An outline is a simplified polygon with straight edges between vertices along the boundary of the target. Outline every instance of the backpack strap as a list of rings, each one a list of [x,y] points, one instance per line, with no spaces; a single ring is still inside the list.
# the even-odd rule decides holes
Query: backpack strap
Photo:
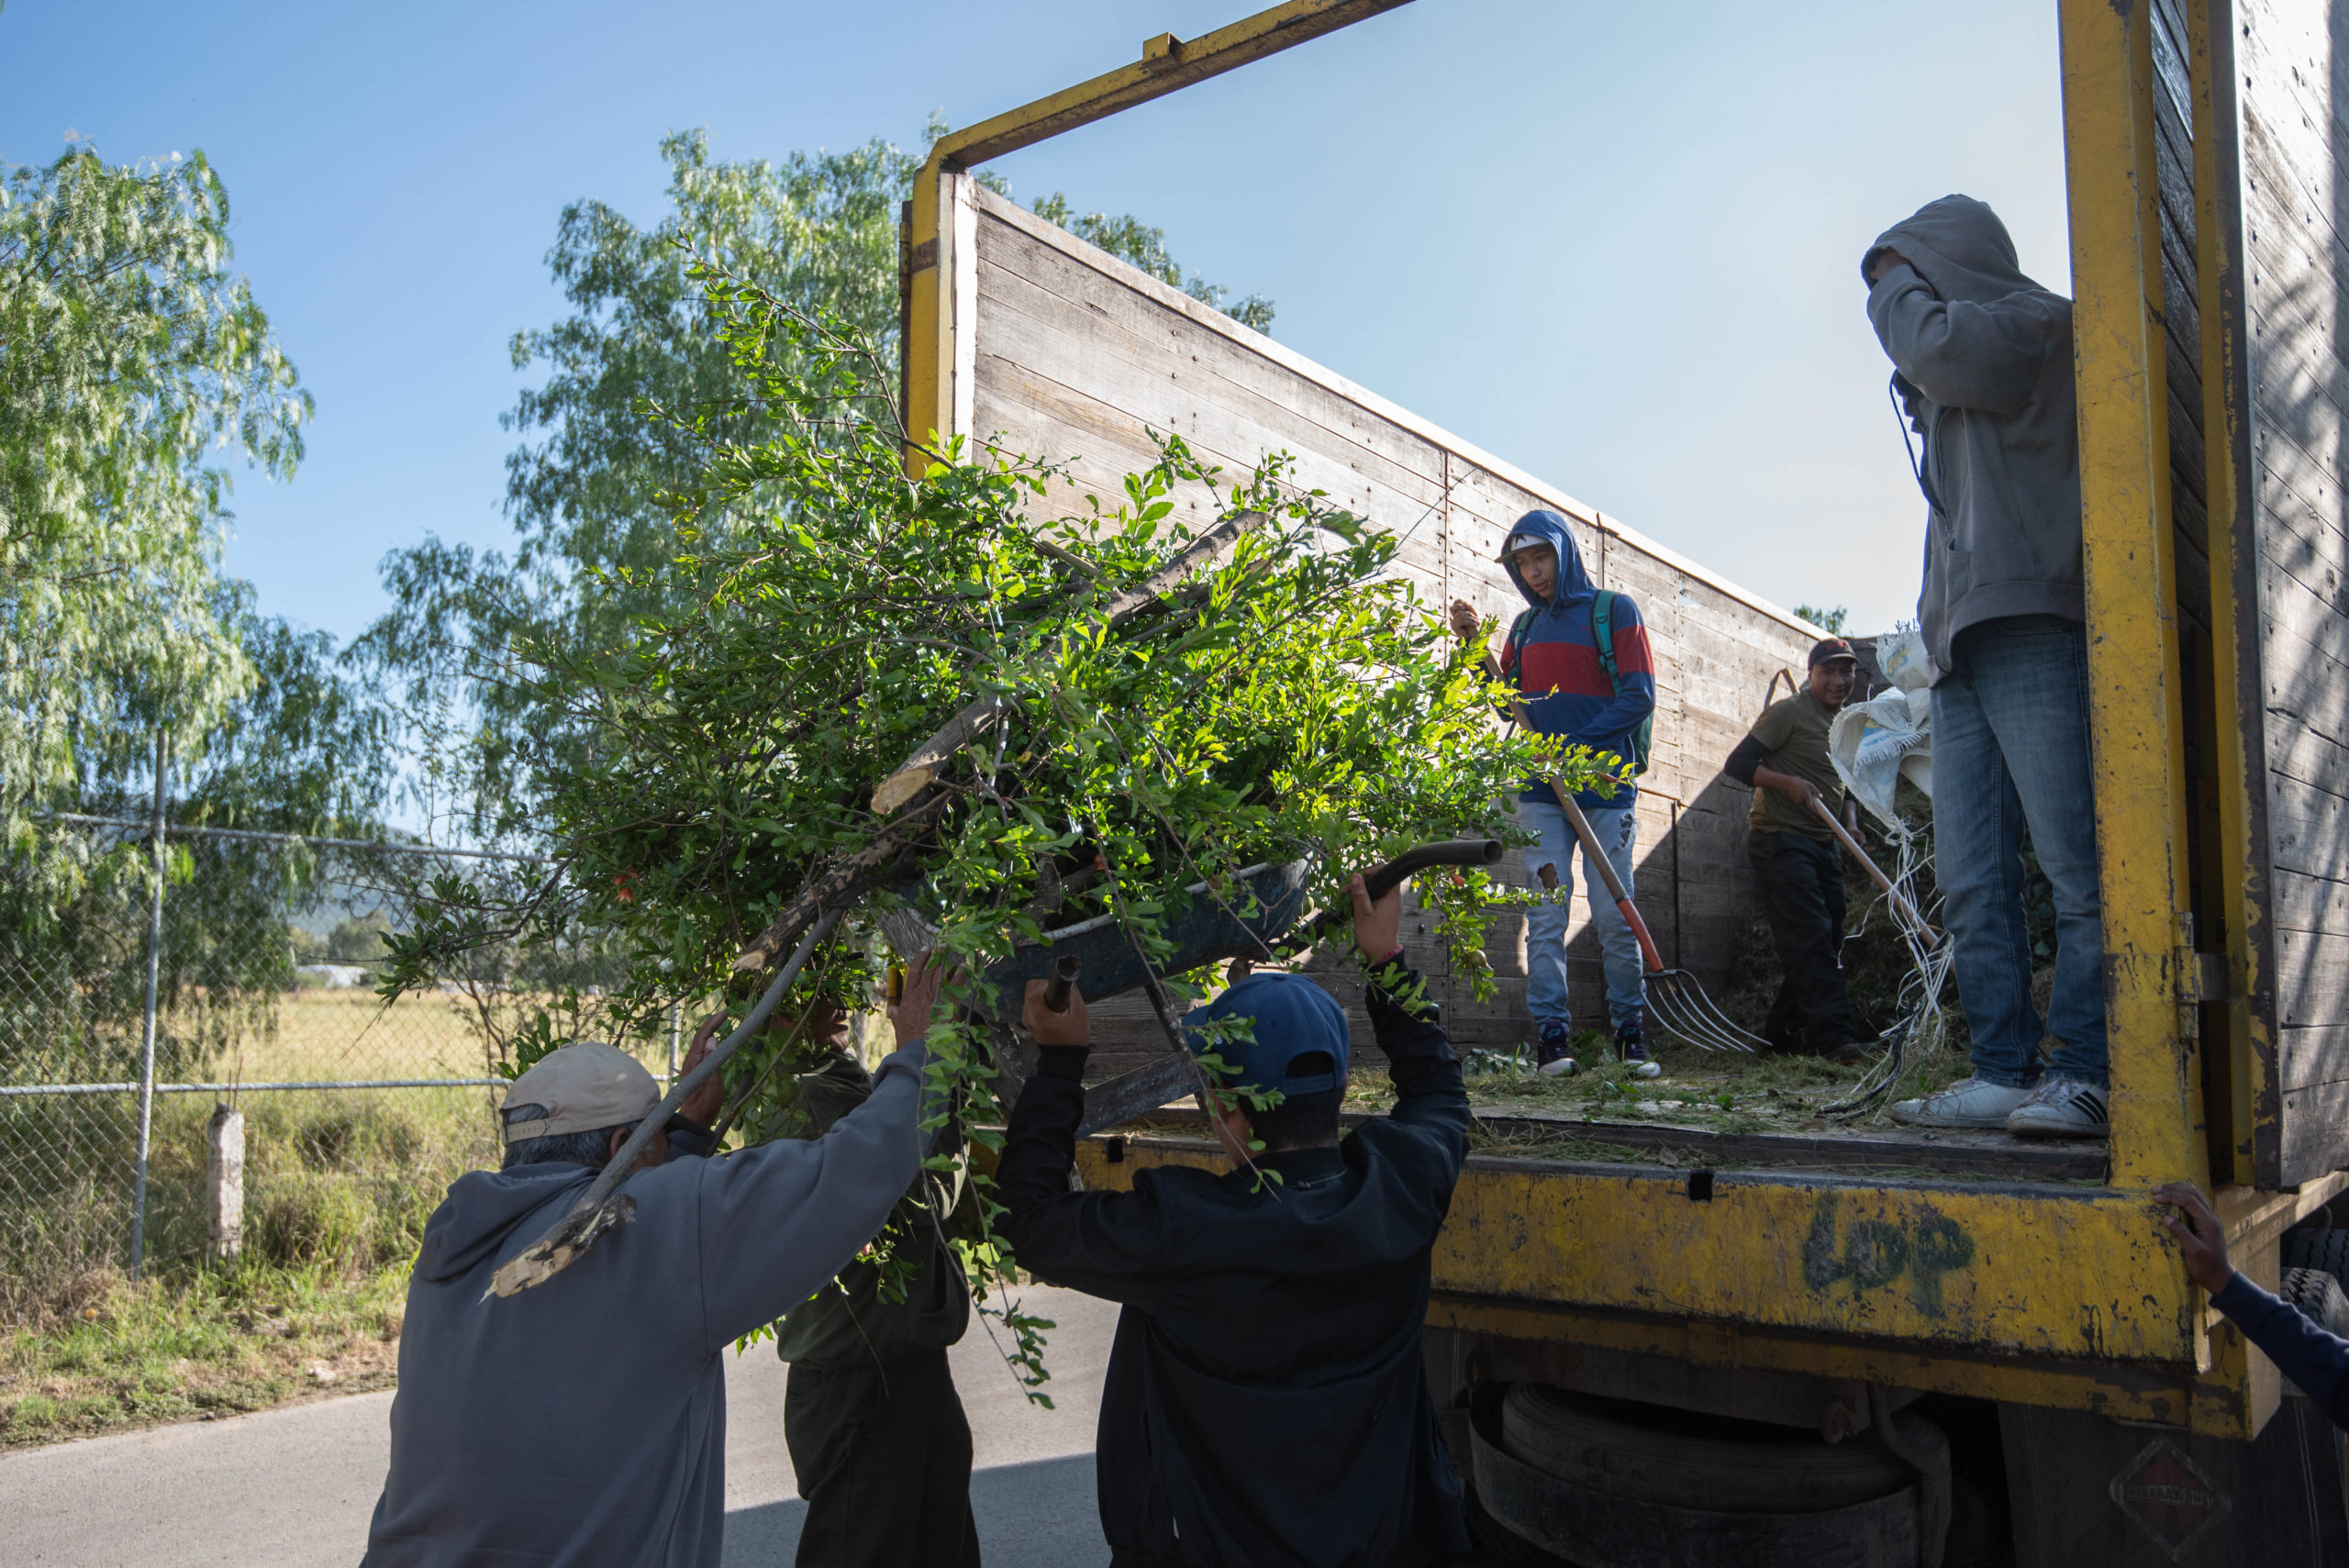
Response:
[[[1592,629],[1596,651],[1616,696],[1621,694],[1621,683],[1612,642],[1612,622],[1615,594],[1612,590],[1597,589],[1592,601]]]
[[[1620,595],[1612,590],[1599,589],[1595,592],[1592,607],[1592,626],[1595,649],[1615,695],[1620,696],[1623,689],[1613,645],[1612,633],[1616,602]],[[1653,711],[1633,730],[1629,771],[1634,777],[1645,772],[1652,753],[1653,717]]]
[[[1502,674],[1513,681],[1521,662],[1524,637],[1537,612],[1530,606],[1517,616],[1511,624],[1506,649],[1507,657],[1502,667]]]

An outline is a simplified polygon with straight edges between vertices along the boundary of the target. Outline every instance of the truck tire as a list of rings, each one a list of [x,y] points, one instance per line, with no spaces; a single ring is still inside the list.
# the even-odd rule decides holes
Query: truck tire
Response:
[[[2280,1262],[2284,1270],[2310,1269],[2326,1272],[2349,1289],[2349,1229],[2304,1227],[2287,1232],[2282,1239]]]
[[[1526,1543],[1583,1568],[1911,1568],[1929,1558],[1920,1546],[1919,1493],[1904,1466],[1899,1489],[1849,1505],[1802,1509],[1707,1507],[1682,1500],[1650,1500],[1625,1496],[1609,1484],[1566,1478],[1516,1455],[1503,1434],[1505,1396],[1496,1388],[1471,1406],[1474,1484],[1480,1510]],[[1615,1422],[1621,1434],[1640,1433],[1641,1427]],[[1514,1568],[1505,1555],[1491,1561]],[[1713,1440],[1715,1449],[1738,1446]],[[1929,1560],[1940,1561],[1938,1542]],[[1651,1448],[1657,1433],[1644,1433]]]
[[[1809,1513],[1880,1498],[1910,1486],[1915,1475],[1908,1464],[1865,1437],[1831,1445],[1807,1429],[1709,1416],[1627,1401],[1600,1399],[1536,1384],[1518,1384],[1502,1399],[1502,1440],[1516,1458],[1554,1475],[1616,1496],[1730,1512]]]
[[[1464,1486],[1464,1507],[1466,1528],[1475,1551],[1470,1560],[1479,1568],[1579,1568],[1568,1559],[1545,1550],[1519,1535],[1487,1511],[1474,1485]]]
[[[2349,1295],[2345,1295],[2336,1275],[2319,1267],[2288,1267],[2282,1271],[2279,1295],[2317,1325],[2337,1336],[2349,1339]]]

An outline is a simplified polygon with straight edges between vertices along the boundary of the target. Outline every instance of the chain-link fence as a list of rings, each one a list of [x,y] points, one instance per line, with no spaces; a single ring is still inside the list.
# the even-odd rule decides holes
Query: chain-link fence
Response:
[[[401,1255],[455,1173],[495,1162],[489,1104],[516,1024],[557,994],[585,995],[590,1013],[608,963],[591,945],[552,943],[484,951],[465,973],[387,1006],[373,991],[384,930],[402,929],[409,902],[437,875],[484,877],[545,874],[527,857],[173,825],[161,809],[153,821],[59,816],[43,819],[31,850],[12,856],[0,888],[0,1320],[70,1296],[77,1279],[196,1256],[215,1240],[206,1165],[215,1106],[231,1104],[245,1119],[242,1244],[284,1262],[364,1265]],[[663,1041],[646,1051],[658,1073]]]

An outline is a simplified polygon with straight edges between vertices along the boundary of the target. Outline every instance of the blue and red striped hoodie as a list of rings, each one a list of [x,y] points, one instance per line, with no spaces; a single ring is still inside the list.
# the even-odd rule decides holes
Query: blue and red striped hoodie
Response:
[[[1514,628],[1501,656],[1503,676],[1517,685],[1535,730],[1631,760],[1634,731],[1656,706],[1653,659],[1642,619],[1631,595],[1615,594],[1610,607],[1613,652],[1621,688],[1619,695],[1598,656],[1594,638],[1596,590],[1564,517],[1553,511],[1540,508],[1525,514],[1506,535],[1501,560],[1534,614],[1520,632]],[[1508,551],[1512,543],[1522,549],[1520,536],[1531,536],[1551,544],[1558,554],[1557,580],[1547,602],[1537,598],[1527,586]],[[1618,784],[1611,797],[1587,789],[1575,796],[1583,807],[1628,806],[1637,792],[1628,782]],[[1545,782],[1530,781],[1520,798],[1555,804],[1556,794]]]

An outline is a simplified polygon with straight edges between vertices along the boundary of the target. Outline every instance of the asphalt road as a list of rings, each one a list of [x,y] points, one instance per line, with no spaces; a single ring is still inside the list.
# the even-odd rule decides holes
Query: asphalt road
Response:
[[[184,1568],[222,1563],[250,1568],[302,1568],[358,1562],[386,1463],[390,1392],[328,1399],[262,1414],[69,1443],[0,1458],[0,1540],[7,1563],[48,1568]],[[1057,1322],[1047,1354],[1056,1410],[1030,1405],[978,1324],[952,1353],[954,1374],[974,1434],[974,1506],[987,1561],[1030,1568],[1097,1568],[1108,1559],[1095,1510],[1092,1455],[1099,1387],[1117,1314],[1113,1307],[1068,1292],[1036,1286],[1023,1294],[1028,1308]],[[781,1425],[785,1369],[764,1348],[728,1359],[727,1568],[761,1568],[791,1562],[805,1506],[797,1499]]]

